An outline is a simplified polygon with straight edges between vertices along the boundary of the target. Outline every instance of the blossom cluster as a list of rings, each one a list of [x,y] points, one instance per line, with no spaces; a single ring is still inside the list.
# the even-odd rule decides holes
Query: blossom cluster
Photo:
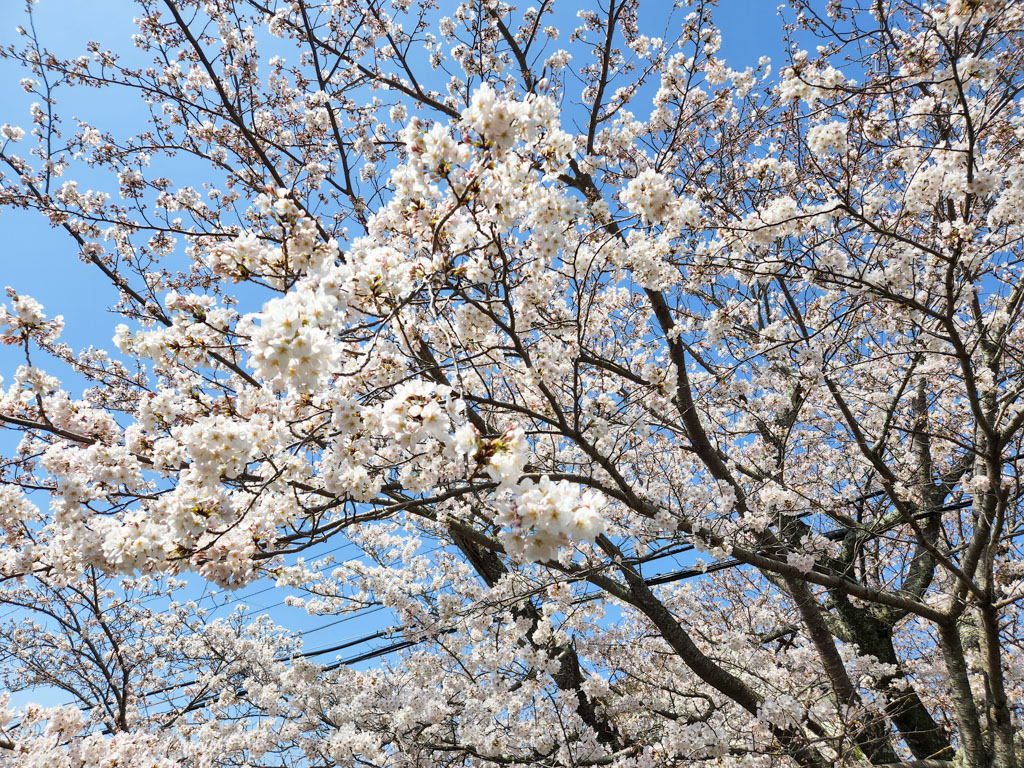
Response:
[[[535,481],[528,478],[521,481],[512,490],[512,499],[497,504],[499,512],[495,520],[503,527],[500,538],[509,554],[529,562],[557,559],[559,550],[573,541],[594,541],[604,530],[600,494],[594,491],[580,492],[579,487],[565,480],[553,481],[546,475]]]
[[[60,335],[64,326],[63,317],[59,315],[48,320],[41,304],[30,296],[19,295],[8,289],[11,302],[10,307],[6,304],[0,305],[0,342],[10,345],[24,342],[27,337],[33,337],[44,343],[53,343]]]

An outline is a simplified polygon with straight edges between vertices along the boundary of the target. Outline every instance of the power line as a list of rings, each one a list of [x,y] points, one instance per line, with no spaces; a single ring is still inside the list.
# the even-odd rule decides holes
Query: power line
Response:
[[[649,587],[681,581],[715,572],[743,566],[743,562],[731,558],[704,566],[680,569],[643,580]],[[324,668],[329,670],[384,656],[425,642],[432,637],[455,632],[457,628],[449,627],[416,640],[406,639],[341,660]],[[395,631],[402,630],[401,626],[392,626],[356,639],[312,651],[301,652],[289,658],[313,658],[349,648],[384,637]],[[961,501],[916,514],[915,518],[920,519],[969,506],[971,502]],[[693,544],[685,544],[647,560],[641,559],[636,562],[650,562],[691,551],[695,548]],[[826,539],[839,540],[847,535],[851,529],[837,529],[822,534]],[[598,598],[602,593],[598,592],[575,599],[570,603],[576,605]],[[198,680],[177,684],[181,687],[194,684]]]
[[[458,628],[453,626],[430,632],[418,638],[398,640],[387,645],[356,654],[323,666],[323,671],[332,671],[339,668],[386,656],[421,644],[435,638],[457,632]],[[728,559],[704,566],[685,568],[644,579],[645,585],[655,586],[682,581],[720,571],[744,566],[743,562],[736,559]],[[314,650],[297,653],[280,661],[315,658],[351,648],[389,636],[393,632],[402,630],[402,626],[390,626],[369,634],[356,637],[337,644]],[[914,519],[923,519],[943,512],[966,508],[971,505],[971,501],[961,501],[915,514]],[[647,559],[638,559],[634,563],[650,562],[691,551],[695,548],[693,544],[685,544]],[[192,679],[143,693],[144,698],[195,685],[200,680]],[[330,626],[362,616],[362,611],[317,628],[297,633],[293,637],[300,637]],[[821,534],[827,539],[840,540],[850,533],[852,529],[838,529]],[[581,595],[569,604],[576,605],[599,598],[602,592]],[[194,702],[178,714],[183,714],[197,709],[209,702],[209,697]],[[430,550],[429,554],[445,547],[438,547]],[[371,611],[381,610],[384,606],[378,606]],[[806,517],[809,512],[798,517]],[[245,693],[244,688],[239,693]]]

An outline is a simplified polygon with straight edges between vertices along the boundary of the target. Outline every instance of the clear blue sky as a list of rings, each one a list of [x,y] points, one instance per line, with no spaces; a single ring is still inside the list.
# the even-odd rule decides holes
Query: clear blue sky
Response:
[[[95,270],[76,259],[76,249],[65,232],[53,229],[30,212],[0,210],[0,286],[10,285],[41,300],[49,313],[63,314],[67,323],[64,340],[74,348],[109,345],[118,318],[103,310],[117,299],[114,290]],[[97,40],[105,47],[131,54],[131,35],[137,30],[132,22],[138,8],[128,0],[36,0],[36,27],[42,42],[60,55],[71,56],[84,52],[87,40]],[[735,70],[756,64],[760,55],[771,55],[777,72],[781,49],[777,3],[772,0],[723,0],[716,15],[725,40],[721,54]],[[64,128],[73,128],[72,116],[80,116],[101,127],[122,125],[121,134],[144,123],[144,115],[123,93],[64,88],[59,91],[62,101],[58,108],[64,119]],[[0,61],[0,121],[29,128],[28,107],[36,98],[24,93],[17,83],[25,73],[8,61]],[[0,3],[0,44],[16,41],[15,26],[26,24],[21,1],[5,0]],[[672,3],[668,0],[642,0],[641,24],[660,31]],[[10,350],[0,350],[0,375],[9,380],[12,369]],[[561,7],[573,9],[566,14],[565,25],[575,24],[575,9],[586,3],[563,2]],[[90,173],[77,171],[72,174],[83,189],[90,188]],[[441,12],[450,4],[452,0],[441,0]],[[30,140],[26,138],[18,149],[26,150]]]

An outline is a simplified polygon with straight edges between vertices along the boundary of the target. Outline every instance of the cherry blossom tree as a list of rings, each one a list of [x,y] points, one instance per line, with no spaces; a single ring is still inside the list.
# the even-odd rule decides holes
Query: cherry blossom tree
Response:
[[[67,235],[68,249],[109,281],[119,326],[82,353],[61,342],[62,319],[14,286],[0,312],[0,339],[25,358],[0,390],[0,424],[21,436],[0,470],[1,598],[18,611],[6,628],[3,673],[9,689],[46,685],[66,692],[69,707],[1,708],[0,763],[15,766],[810,766],[912,765],[1017,768],[1024,764],[1024,661],[1021,461],[1024,457],[1024,6],[1014,0],[796,0],[783,12],[786,57],[736,71],[722,57],[715,2],[651,3],[599,0],[580,11],[546,0],[526,9],[496,0],[137,0],[135,49],[59,57],[36,35],[31,2],[19,40],[2,51],[36,99],[28,126],[3,125],[1,205],[34,211]],[[229,590],[269,577],[314,615],[341,616],[382,605],[394,615],[395,652],[364,668],[309,657],[296,634],[240,612],[219,620],[174,595],[191,572]],[[61,107],[63,96],[92,90],[133,101],[149,116],[138,133]],[[359,555],[336,563],[317,559],[326,543],[348,541]]]

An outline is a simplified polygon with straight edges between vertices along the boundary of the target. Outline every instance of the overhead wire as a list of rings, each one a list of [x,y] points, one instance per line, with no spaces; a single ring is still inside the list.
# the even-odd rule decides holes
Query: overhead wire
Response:
[[[420,637],[399,639],[389,644],[357,653],[322,666],[322,671],[330,671],[386,656],[421,644],[430,640],[457,632],[458,628],[453,626],[425,632]],[[284,661],[311,659],[366,644],[375,640],[386,638],[399,631],[410,632],[411,628],[399,626],[390,626],[370,633],[357,636],[322,648],[299,652],[279,660]],[[720,571],[744,566],[743,562],[737,559],[731,559],[698,566],[679,569],[642,579],[649,586],[657,586],[682,581]],[[961,501],[918,513],[914,518],[919,519],[970,506],[971,501]],[[176,683],[140,694],[144,699],[194,685],[200,680],[194,679]],[[295,633],[292,637],[299,637],[362,616],[360,612],[353,613],[321,627]],[[695,549],[694,544],[685,544],[657,556],[648,562],[670,556],[675,556]],[[850,529],[842,528],[823,533],[824,538],[838,540],[848,535]],[[599,598],[602,592],[583,594],[569,604],[580,604]],[[213,699],[205,698],[194,702],[178,715],[198,709]],[[244,689],[237,692],[244,695]],[[373,609],[381,610],[382,606]]]

